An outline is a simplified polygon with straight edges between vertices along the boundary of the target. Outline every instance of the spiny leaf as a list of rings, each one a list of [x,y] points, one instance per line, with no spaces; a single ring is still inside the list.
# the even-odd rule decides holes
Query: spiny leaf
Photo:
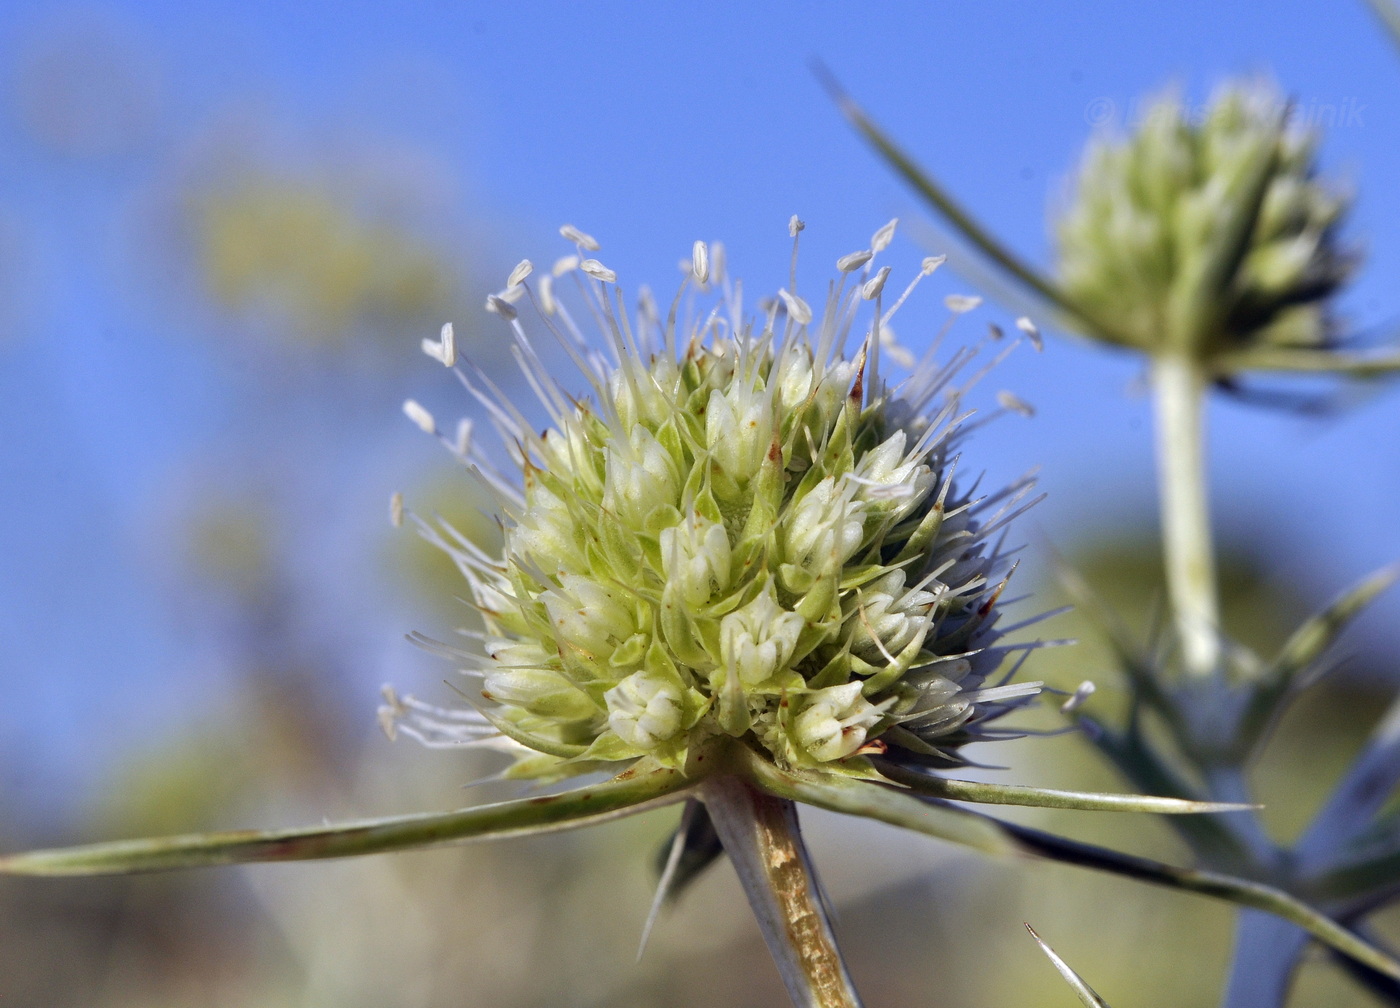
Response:
[[[1343,956],[1389,977],[1400,979],[1400,963],[1341,924],[1288,893],[1268,885],[1207,870],[1181,868],[1138,856],[1079,842],[977,813],[971,813],[994,823],[1025,852],[1150,883],[1200,894],[1266,911],[1300,926],[1320,942]]]
[[[1090,318],[1051,281],[1012,252],[965,210],[944,188],[873,122],[824,67],[817,64],[815,70],[833,99],[847,119],[894,171],[898,174],[969,242],[1009,275],[1069,316],[1077,328],[1092,332],[1108,332],[1109,328]]]
[[[993,854],[1013,854],[1018,846],[1003,833],[994,821],[954,806],[929,804],[909,793],[885,785],[838,776],[807,771],[784,771],[756,756],[751,756],[744,762],[748,775],[754,783],[775,796],[802,802],[841,813],[860,816],[915,830],[947,841]]]
[[[1109,1008],[1106,1002],[1101,999],[1036,932],[1028,922],[1025,927],[1057,970],[1075,992],[1082,1004],[1089,1008]]]
[[[1308,619],[1291,635],[1261,680],[1256,684],[1243,715],[1239,735],[1246,745],[1256,745],[1279,715],[1287,697],[1316,679],[1315,664],[1349,625],[1375,597],[1392,585],[1400,574],[1400,565],[1391,565],[1376,572],[1340,595],[1325,609]]]
[[[697,782],[669,769],[640,774],[625,773],[612,780],[559,794],[533,797],[442,813],[428,813],[370,819],[325,826],[269,831],[248,830],[102,843],[69,848],[36,851],[0,858],[0,873],[55,876],[122,874],[240,863],[334,858],[428,846],[459,840],[497,838],[569,829],[603,822],[681,800],[683,791]]]
[[[1018,852],[1112,873],[1132,879],[1199,894],[1263,910],[1299,925],[1328,947],[1387,976],[1400,979],[1400,963],[1343,926],[1288,893],[1268,885],[1207,870],[1182,868],[1139,856],[1090,845],[945,804],[945,799],[922,797],[881,784],[807,772],[786,772],[752,755],[744,763],[751,781],[773,794],[842,813],[864,816],[991,853]]]
[[[932,797],[960,801],[1093,811],[1127,811],[1163,814],[1188,814],[1234,812],[1256,809],[1257,805],[1186,800],[1178,798],[1142,795],[1081,792],[944,778],[907,769],[882,761],[872,761],[884,776],[921,794]]]

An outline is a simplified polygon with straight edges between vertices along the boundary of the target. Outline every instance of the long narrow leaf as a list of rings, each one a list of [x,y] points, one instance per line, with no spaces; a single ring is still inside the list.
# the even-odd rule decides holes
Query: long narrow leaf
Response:
[[[1009,275],[1066,314],[1077,328],[1093,333],[1111,331],[1108,327],[1090,318],[1051,281],[1010,250],[968,213],[944,188],[873,122],[824,67],[817,66],[817,73],[845,117],[887,163],[940,215],[971,244]]]
[[[1107,1004],[1036,932],[1030,925],[1026,924],[1026,928],[1043,952],[1074,991],[1081,1002],[1087,1008],[1110,1008]]]
[[[1247,350],[1220,355],[1212,360],[1211,365],[1217,376],[1225,377],[1245,370],[1317,374],[1336,374],[1359,378],[1381,377],[1400,372],[1400,352],[1389,350],[1377,353],[1354,353],[1306,348],[1258,347]]]
[[[656,770],[558,794],[533,797],[453,811],[378,818],[317,827],[267,831],[246,830],[105,843],[24,853],[0,858],[0,873],[52,876],[122,874],[240,863],[334,858],[413,848],[469,839],[497,838],[569,829],[610,820],[682,800],[684,791],[697,782],[673,770]]]
[[[1191,892],[1267,911],[1294,923],[1337,952],[1390,977],[1400,978],[1400,964],[1343,926],[1284,891],[1262,883],[1205,870],[1183,868],[1087,844],[998,819],[982,813],[943,804],[943,799],[921,798],[888,785],[779,770],[761,759],[751,757],[746,764],[752,780],[773,794],[839,812],[868,817],[992,853],[1014,851],[1120,875],[1127,878]]]
[[[1243,715],[1239,737],[1248,748],[1256,748],[1268,734],[1269,729],[1281,714],[1286,697],[1309,685],[1311,674],[1320,658],[1359,614],[1382,592],[1391,586],[1400,574],[1400,566],[1391,565],[1369,576],[1344,592],[1323,610],[1305,621],[1290,637],[1259,681],[1255,685]]]
[[[750,778],[770,794],[837,812],[864,817],[907,828],[986,853],[1004,855],[1017,852],[1017,845],[1004,834],[994,822],[959,807],[929,804],[910,794],[885,785],[834,776],[781,770],[759,757],[753,757],[746,763]]]
[[[1400,963],[1331,918],[1284,891],[1262,883],[1205,870],[1181,868],[1149,859],[1083,843],[1015,824],[988,817],[982,817],[995,824],[1024,851],[1054,860],[1119,875],[1128,878],[1212,897],[1268,912],[1297,925],[1337,953],[1389,977],[1400,979]]]
[[[1084,792],[949,779],[906,769],[878,760],[876,766],[884,776],[918,793],[932,797],[969,802],[1094,811],[1124,811],[1163,814],[1188,814],[1235,812],[1259,808],[1255,805],[1199,801],[1144,795]]]

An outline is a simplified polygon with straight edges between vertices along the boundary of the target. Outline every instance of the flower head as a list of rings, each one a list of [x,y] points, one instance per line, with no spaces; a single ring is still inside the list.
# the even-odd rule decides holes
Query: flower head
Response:
[[[958,745],[980,737],[987,722],[1035,692],[1036,684],[987,685],[1006,653],[996,646],[997,601],[1010,567],[995,535],[1017,511],[1028,483],[975,500],[955,484],[950,453],[960,434],[959,394],[949,383],[967,353],[940,369],[927,362],[893,390],[886,386],[879,357],[903,352],[890,339],[883,290],[890,269],[872,264],[892,236],[892,225],[876,233],[870,249],[845,257],[819,316],[791,285],[749,317],[723,271],[721,250],[697,242],[681,294],[663,320],[647,297],[634,317],[623,314],[613,272],[591,257],[598,243],[575,229],[563,229],[578,249],[535,284],[525,262],[488,307],[507,322],[525,375],[551,419],[541,435],[479,370],[459,369],[465,383],[490,414],[521,477],[508,479],[466,437],[450,446],[498,496],[505,530],[503,554],[491,557],[449,529],[422,526],[462,569],[487,627],[480,654],[451,650],[476,680],[480,719],[396,703],[415,734],[432,739],[488,742],[514,751],[519,775],[559,775],[642,758],[678,768],[711,739],[737,738],[780,765],[870,775],[869,754],[925,766],[956,764]],[[579,399],[557,386],[535,349],[544,332],[568,350],[590,387]],[[599,327],[607,354],[587,340],[553,285],[560,279],[575,280]],[[437,427],[416,404],[408,412],[425,430]],[[448,364],[447,335],[428,350]],[[913,282],[937,266],[930,258]]]
[[[1175,96],[1164,97],[1148,109],[1135,133],[1124,139],[1102,139],[1091,146],[1081,167],[1072,204],[1057,224],[1060,284],[1067,297],[1106,335],[1150,352],[1176,351],[1197,358],[1253,345],[1316,346],[1327,343],[1330,335],[1325,301],[1348,277],[1354,260],[1340,251],[1334,236],[1349,199],[1315,176],[1315,133],[1289,121],[1288,107],[1271,87],[1236,83],[1221,90],[1196,122]]]

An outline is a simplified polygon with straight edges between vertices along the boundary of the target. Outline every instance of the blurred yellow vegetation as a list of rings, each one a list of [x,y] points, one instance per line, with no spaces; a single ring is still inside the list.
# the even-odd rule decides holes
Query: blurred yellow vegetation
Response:
[[[332,348],[344,343],[361,325],[447,317],[454,282],[444,252],[401,220],[362,211],[328,184],[254,169],[190,197],[188,207],[202,272],[211,295],[220,306],[233,312],[267,315],[286,326],[286,336],[311,345]]]

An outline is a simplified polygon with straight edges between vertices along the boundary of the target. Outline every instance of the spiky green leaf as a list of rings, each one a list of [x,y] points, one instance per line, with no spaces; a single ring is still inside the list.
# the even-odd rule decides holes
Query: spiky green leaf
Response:
[[[647,773],[625,773],[612,780],[558,794],[533,797],[447,812],[385,817],[314,827],[268,831],[246,830],[102,843],[68,848],[34,851],[0,858],[0,873],[49,876],[124,874],[240,863],[303,860],[343,857],[428,846],[470,839],[500,838],[575,828],[607,821],[678,801],[696,781],[670,769]]]

